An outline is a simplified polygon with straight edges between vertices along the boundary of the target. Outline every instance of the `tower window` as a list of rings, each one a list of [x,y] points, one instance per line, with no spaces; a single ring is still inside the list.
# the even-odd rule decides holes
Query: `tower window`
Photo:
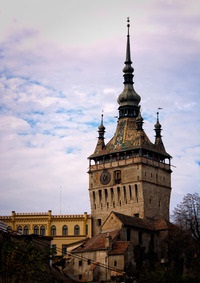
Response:
[[[97,219],[97,225],[100,226],[101,226],[101,219]]]
[[[129,185],[129,189],[130,199],[132,199],[132,190],[131,185]]]
[[[114,170],[114,180],[115,184],[120,184],[121,182],[121,171],[120,170],[116,170],[115,172]]]
[[[111,202],[113,202],[114,196],[113,188],[110,189],[111,197]]]
[[[138,203],[138,187],[136,183],[135,185],[135,198]]]
[[[93,190],[93,201],[94,205],[96,201],[95,195],[95,192]]]
[[[123,189],[124,193],[124,200],[126,204],[127,202],[126,191],[126,187],[124,185]]]
[[[104,191],[105,195],[105,202],[107,202],[108,197],[108,193],[106,188]]]
[[[102,191],[100,190],[98,191],[99,195],[99,205],[101,203],[102,199]]]
[[[118,203],[120,202],[120,187],[117,187],[117,191]]]

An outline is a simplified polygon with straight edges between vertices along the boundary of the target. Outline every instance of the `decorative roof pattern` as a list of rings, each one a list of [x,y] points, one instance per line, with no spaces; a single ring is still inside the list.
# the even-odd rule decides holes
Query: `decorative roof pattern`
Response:
[[[116,131],[113,137],[104,147],[100,146],[97,146],[94,152],[90,157],[90,158],[103,155],[115,153],[123,151],[133,150],[138,149],[143,149],[158,153],[164,156],[169,158],[171,157],[165,150],[161,137],[157,138],[160,140],[154,144],[151,142],[143,129],[138,130],[136,129],[137,125],[136,123],[136,119],[127,118],[123,118],[118,121],[118,123]]]

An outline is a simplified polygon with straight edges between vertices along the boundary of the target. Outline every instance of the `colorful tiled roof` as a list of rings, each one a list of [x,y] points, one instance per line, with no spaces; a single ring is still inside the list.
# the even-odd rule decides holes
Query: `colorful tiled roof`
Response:
[[[118,123],[116,131],[112,139],[104,146],[97,146],[94,152],[89,158],[92,158],[98,156],[115,153],[123,151],[134,150],[139,149],[143,149],[157,153],[169,158],[170,157],[172,157],[166,152],[163,144],[161,138],[159,143],[153,144],[149,139],[144,130],[137,130],[136,127],[136,120],[132,118],[123,118],[118,121]]]

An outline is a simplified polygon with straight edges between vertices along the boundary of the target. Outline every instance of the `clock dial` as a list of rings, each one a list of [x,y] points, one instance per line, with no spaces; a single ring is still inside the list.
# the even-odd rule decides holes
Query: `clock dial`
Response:
[[[100,182],[104,185],[108,184],[110,182],[111,178],[111,176],[109,172],[107,171],[103,171],[100,177]]]

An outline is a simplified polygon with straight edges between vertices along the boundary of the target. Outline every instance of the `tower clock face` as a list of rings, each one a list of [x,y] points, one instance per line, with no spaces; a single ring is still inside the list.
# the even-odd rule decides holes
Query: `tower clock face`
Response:
[[[111,178],[111,176],[109,172],[107,171],[103,171],[100,177],[100,182],[104,185],[108,184],[110,182]]]

